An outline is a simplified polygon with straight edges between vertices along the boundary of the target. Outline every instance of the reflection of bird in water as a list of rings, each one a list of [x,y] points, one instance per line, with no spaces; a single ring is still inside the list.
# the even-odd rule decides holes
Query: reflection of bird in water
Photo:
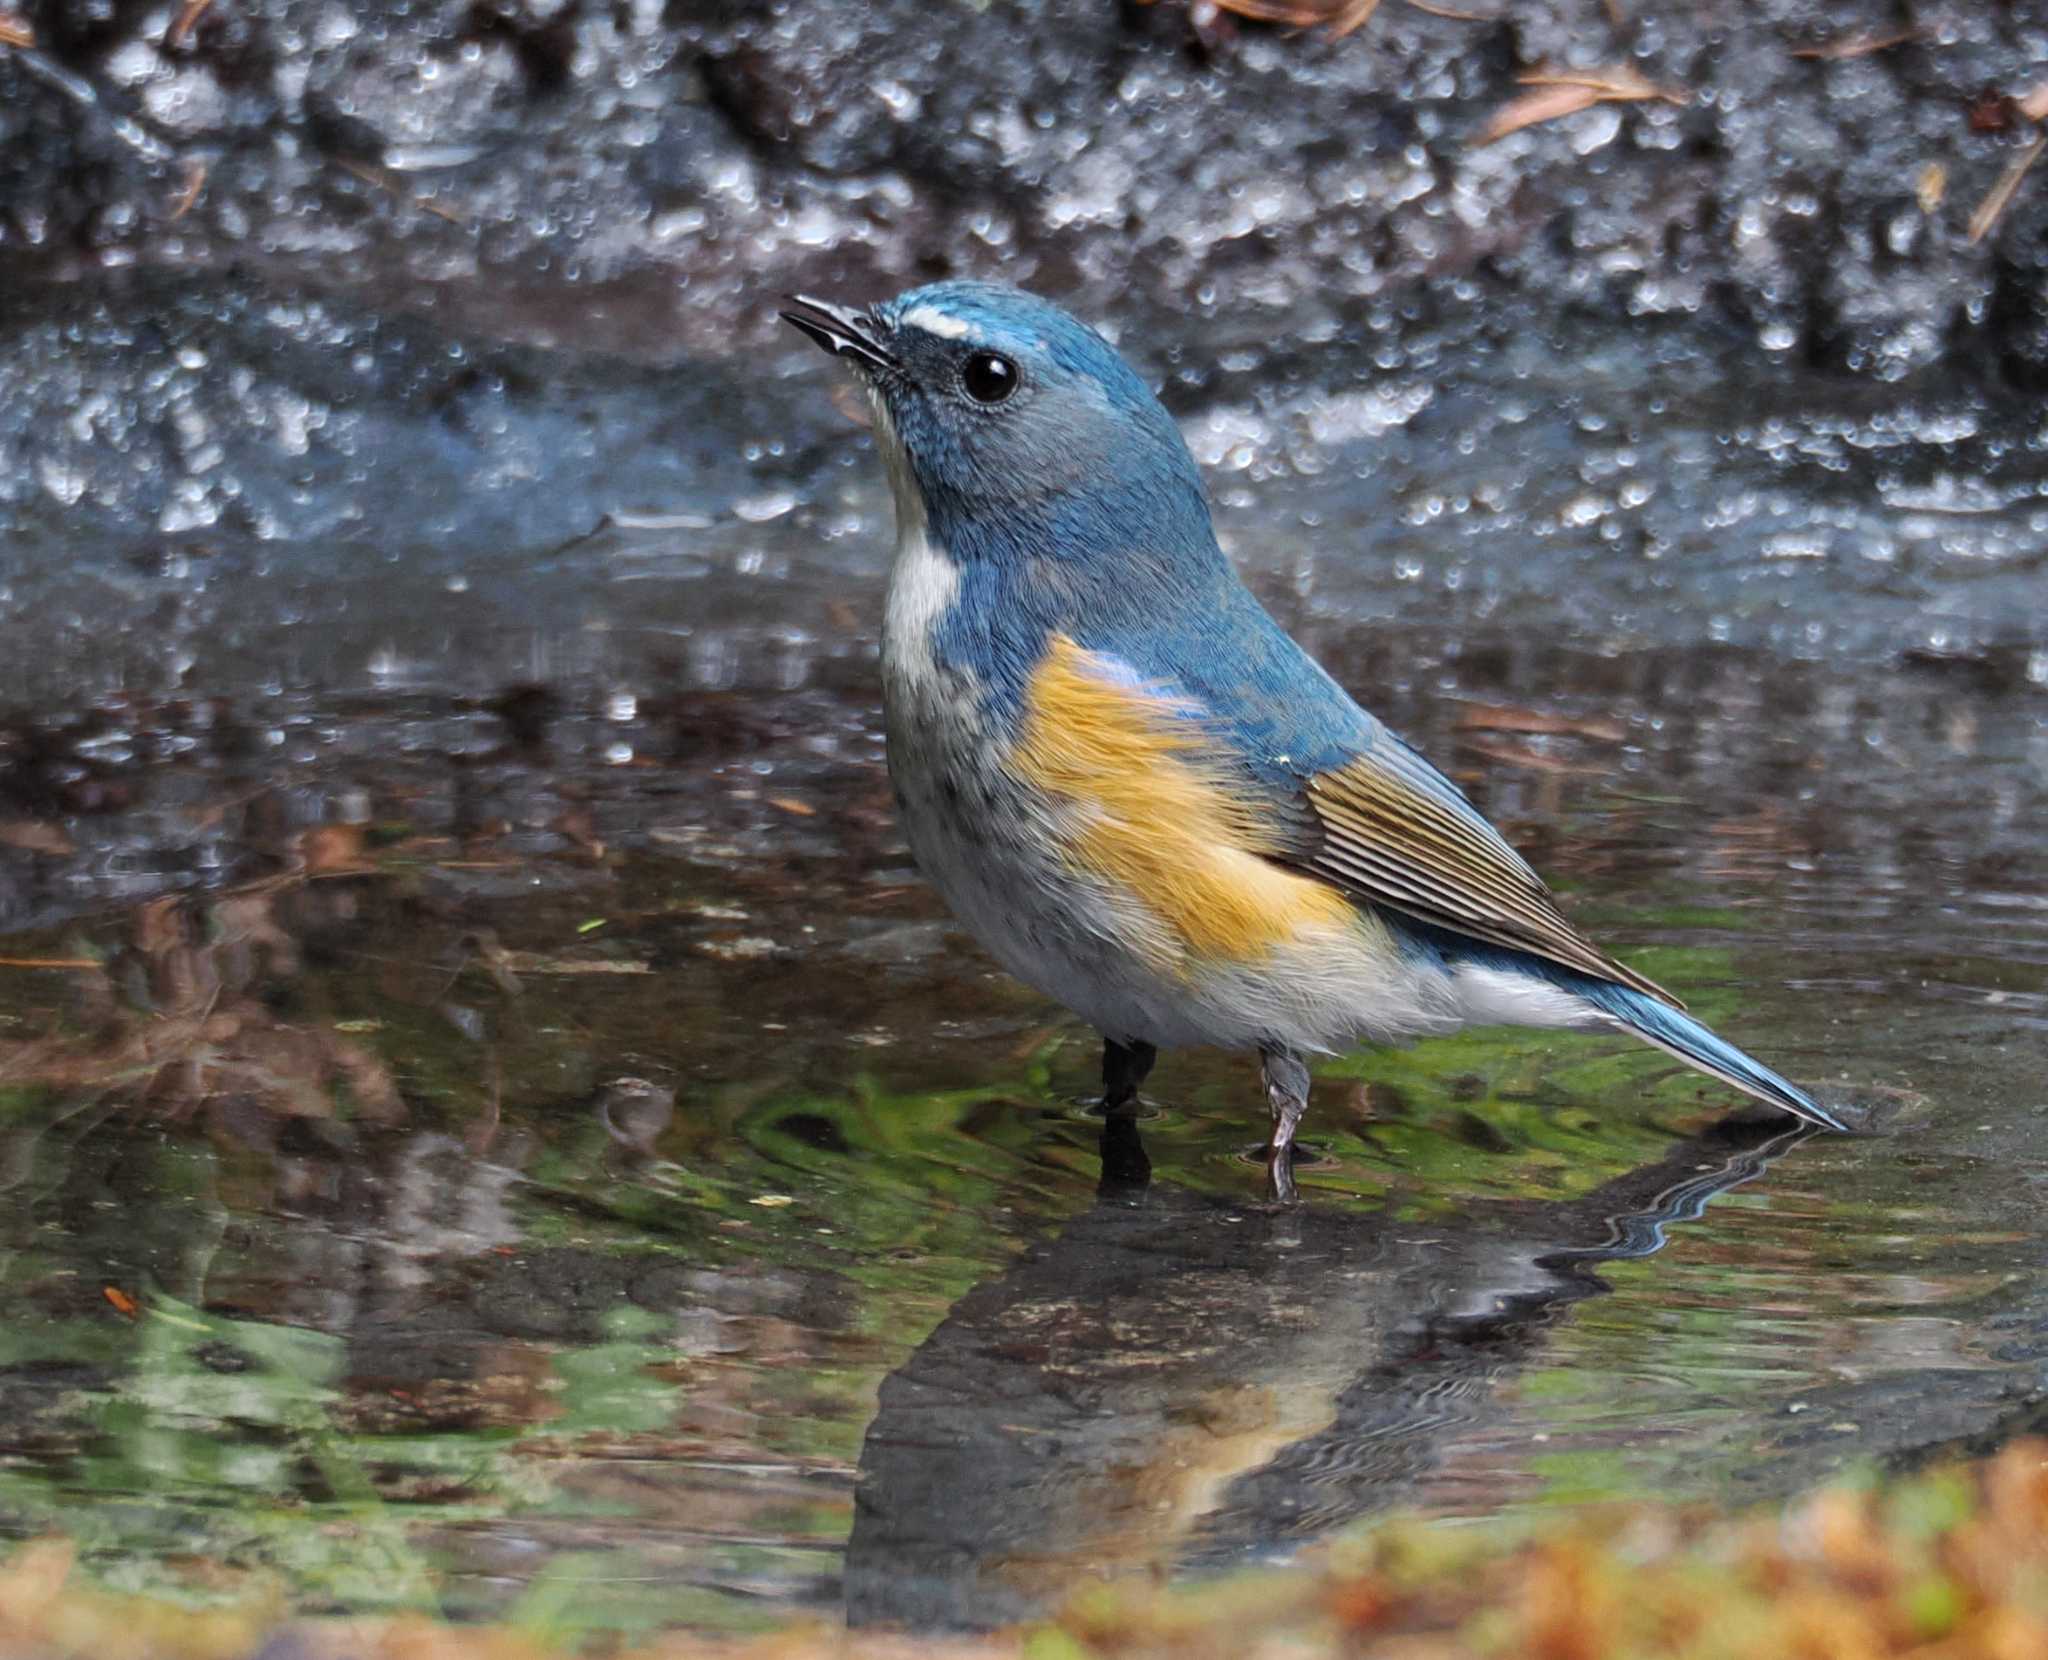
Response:
[[[1086,1579],[1169,1569],[1207,1571],[1282,1552],[1402,1500],[1460,1427],[1483,1417],[1499,1381],[1525,1363],[1561,1311],[1604,1288],[1592,1267],[1657,1251],[1670,1224],[1690,1218],[1811,1131],[1725,1127],[1573,1201],[1508,1201],[1470,1208],[1452,1229],[1311,1206],[1274,1212],[1170,1188],[1116,1190],[1001,1277],[972,1291],[884,1386],[864,1445],[845,1585],[850,1622],[974,1628],[1030,1617]],[[1128,1122],[1112,1120],[1105,1140],[1129,1138]]]

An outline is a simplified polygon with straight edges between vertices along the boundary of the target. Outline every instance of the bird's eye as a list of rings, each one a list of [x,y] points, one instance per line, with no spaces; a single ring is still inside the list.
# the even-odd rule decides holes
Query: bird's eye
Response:
[[[1009,359],[995,353],[981,352],[970,356],[962,366],[961,375],[962,384],[969,396],[978,402],[990,405],[998,404],[1009,398],[1016,389],[1019,377],[1016,367]]]

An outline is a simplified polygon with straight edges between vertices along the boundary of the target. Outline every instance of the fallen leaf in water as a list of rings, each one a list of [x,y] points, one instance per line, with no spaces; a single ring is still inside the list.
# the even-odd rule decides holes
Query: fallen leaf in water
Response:
[[[117,1312],[131,1319],[136,1318],[140,1313],[139,1305],[134,1298],[116,1286],[108,1285],[103,1287],[103,1297]]]
[[[1584,71],[1534,71],[1517,76],[1518,83],[1534,89],[1510,101],[1495,113],[1473,142],[1479,146],[1490,144],[1520,129],[1584,110],[1600,102],[1632,102],[1659,101],[1682,105],[1688,98],[1683,91],[1654,84],[1630,66],[1620,65]]]

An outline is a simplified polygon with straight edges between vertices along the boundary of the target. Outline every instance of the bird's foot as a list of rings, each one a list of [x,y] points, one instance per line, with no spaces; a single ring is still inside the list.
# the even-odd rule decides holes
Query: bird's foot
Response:
[[[1106,1038],[1103,1062],[1103,1108],[1106,1117],[1135,1116],[1138,1110],[1138,1091],[1157,1060],[1156,1047],[1140,1040],[1127,1045]]]
[[[1298,1197],[1293,1171],[1295,1133],[1308,1105],[1309,1074],[1305,1061],[1291,1051],[1278,1048],[1261,1048],[1262,1075],[1273,1123],[1267,1158],[1267,1182],[1269,1194],[1276,1202],[1291,1203]]]

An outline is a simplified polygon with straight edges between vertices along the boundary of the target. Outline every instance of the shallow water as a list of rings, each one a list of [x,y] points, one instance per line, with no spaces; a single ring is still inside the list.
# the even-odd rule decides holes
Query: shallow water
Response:
[[[335,323],[370,358],[319,420],[268,428],[207,413],[226,388],[271,409],[312,372],[251,321],[264,300],[152,290],[207,363],[131,389],[97,436],[43,435],[11,401],[12,650],[26,662],[0,779],[0,1307],[0,1527],[73,1531],[107,1580],[212,1595],[279,1574],[296,1606],[524,1617],[570,1630],[743,1627],[802,1609],[932,1625],[1019,1615],[1097,1576],[1271,1559],[1387,1509],[1464,1518],[1638,1494],[1720,1498],[1790,1491],[1850,1462],[2005,1434],[2048,1389],[2043,1054],[2048,1045],[2048,635],[2038,608],[2042,440],[2028,411],[1937,388],[1878,393],[1801,379],[1730,393],[1707,335],[1508,329],[1498,317],[1359,318],[1322,344],[1190,346],[1170,393],[1219,495],[1219,523],[1262,594],[1364,698],[1448,767],[1561,888],[1584,925],[1790,1075],[1874,1104],[1884,1133],[1852,1140],[1723,1127],[1729,1097],[1621,1039],[1483,1033],[1321,1067],[1298,1211],[1262,1203],[1249,1063],[1200,1053],[1162,1061],[1137,1155],[1088,1115],[1096,1041],[955,937],[906,862],[882,773],[872,659],[887,501],[814,356],[662,367],[472,345],[459,373],[430,319]],[[57,378],[96,350],[54,313],[35,369]]]

